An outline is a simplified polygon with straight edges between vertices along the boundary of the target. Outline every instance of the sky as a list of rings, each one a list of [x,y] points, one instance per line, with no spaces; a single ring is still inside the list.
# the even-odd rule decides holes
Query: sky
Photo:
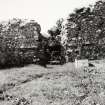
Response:
[[[0,21],[3,21],[14,18],[29,19],[33,19],[41,25],[42,31],[40,32],[45,33],[46,33],[48,29],[49,29],[55,25],[57,20],[61,18],[65,18],[71,13],[72,13],[75,8],[83,7],[85,6],[86,8],[89,4],[93,4],[98,0],[0,0]]]

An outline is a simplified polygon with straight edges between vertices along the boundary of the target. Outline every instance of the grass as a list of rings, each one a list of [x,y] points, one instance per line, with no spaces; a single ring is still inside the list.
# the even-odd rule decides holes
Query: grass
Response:
[[[59,65],[55,66],[54,65],[52,66],[50,65],[47,69],[36,65],[30,65],[26,67],[20,68],[15,68],[3,71],[2,69],[1,73],[5,74],[5,78],[3,83],[1,85],[1,90],[3,90],[2,97],[4,97],[4,99],[0,101],[0,105],[104,105],[105,101],[104,102],[105,96],[105,81],[104,83],[105,77],[105,73],[103,72],[104,66],[99,68],[95,67],[91,68],[87,68],[75,69],[74,65],[73,63],[69,63],[62,66]],[[101,64],[98,61],[98,64],[102,65],[102,61]],[[97,62],[93,63],[97,65]]]

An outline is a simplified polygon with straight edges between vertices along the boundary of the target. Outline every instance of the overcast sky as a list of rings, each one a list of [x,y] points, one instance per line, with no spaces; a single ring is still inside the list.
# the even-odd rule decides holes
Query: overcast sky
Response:
[[[96,0],[0,0],[0,21],[10,19],[15,17],[17,18],[34,19],[40,24],[42,28],[42,32],[46,32],[49,28],[53,26],[59,18],[63,18],[67,17],[69,13],[71,13],[74,9],[79,7],[88,6],[90,4],[94,4]]]

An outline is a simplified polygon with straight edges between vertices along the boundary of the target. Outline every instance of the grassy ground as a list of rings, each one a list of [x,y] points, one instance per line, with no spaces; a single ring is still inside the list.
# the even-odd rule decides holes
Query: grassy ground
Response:
[[[55,66],[49,65],[48,64],[48,68],[44,68],[36,65],[30,65],[26,67],[20,68],[15,68],[3,70],[0,71],[0,105],[105,105],[105,82],[104,61],[95,61],[97,62],[92,62],[95,66],[96,67],[83,68],[76,70],[73,63],[69,63],[62,66],[60,65]]]

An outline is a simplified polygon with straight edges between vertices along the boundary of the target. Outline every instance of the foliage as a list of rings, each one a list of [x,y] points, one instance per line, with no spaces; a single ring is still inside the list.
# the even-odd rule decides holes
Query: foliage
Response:
[[[104,51],[102,49],[104,48],[105,40],[105,34],[104,36],[105,30],[105,12],[105,2],[103,1],[98,1],[94,6],[90,6],[77,9],[75,9],[74,13],[71,13],[62,25],[61,34],[61,42],[62,44],[65,48],[68,53],[72,53],[70,52],[75,51],[74,53],[77,55],[79,54],[75,53],[78,49],[81,50],[82,46],[87,45],[89,45],[89,46],[85,48],[85,53],[87,52],[91,54],[87,57],[90,58],[91,58],[90,55],[97,56],[96,58],[100,58],[98,57],[103,53],[102,59],[104,56]],[[95,46],[95,49],[99,48],[99,50],[98,52],[93,49],[90,48],[90,45],[93,46]],[[77,46],[76,49],[72,46]],[[78,55],[82,57],[83,57],[82,55]],[[84,58],[86,56],[88,55],[84,55]],[[91,49],[91,53],[90,51],[89,49]],[[83,48],[82,50],[84,50]],[[72,47],[74,48],[71,48]]]
[[[56,25],[52,27],[52,28],[48,30],[48,32],[51,36],[55,36],[55,38],[58,34],[59,36],[61,31],[62,25],[62,24],[64,20],[62,17],[61,19],[57,20]]]
[[[31,57],[23,59],[25,56],[25,52],[21,50],[25,48],[29,50],[30,48],[34,48],[36,49],[38,45],[37,46],[38,42],[37,43],[38,39],[38,38],[40,34],[41,29],[39,24],[36,22],[32,20],[28,21],[27,20],[15,19],[16,18],[13,19],[6,22],[5,23],[5,24],[1,22],[0,25],[0,49],[1,47],[0,51],[1,53],[0,57],[1,57],[0,61],[0,65],[1,67],[4,66],[19,66],[24,65],[25,62],[23,61],[27,61],[35,55],[31,54],[30,53]]]

